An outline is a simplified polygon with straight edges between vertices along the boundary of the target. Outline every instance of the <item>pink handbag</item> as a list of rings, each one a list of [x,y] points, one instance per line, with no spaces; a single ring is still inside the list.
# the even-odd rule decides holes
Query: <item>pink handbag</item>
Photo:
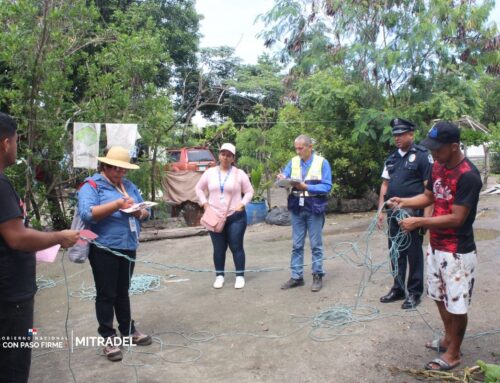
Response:
[[[218,233],[222,232],[226,221],[226,217],[227,213],[222,217],[221,217],[209,206],[205,211],[200,221],[200,222],[207,230]]]
[[[208,230],[217,233],[219,233],[223,231],[229,209],[231,204],[232,198],[232,194],[230,200],[229,200],[227,209],[225,213],[222,217],[217,214],[210,206],[206,209],[201,219],[200,218],[200,223]],[[234,168],[236,172],[235,177],[235,186],[238,179],[238,170],[235,166]]]

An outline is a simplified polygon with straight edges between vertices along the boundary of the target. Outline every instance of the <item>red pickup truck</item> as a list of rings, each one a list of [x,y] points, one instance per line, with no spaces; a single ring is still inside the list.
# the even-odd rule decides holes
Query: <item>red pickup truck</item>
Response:
[[[173,171],[181,171],[186,170],[203,172],[208,168],[216,165],[216,160],[212,152],[208,148],[202,147],[185,147],[178,149],[169,149],[167,152],[170,161],[166,166],[166,170]]]

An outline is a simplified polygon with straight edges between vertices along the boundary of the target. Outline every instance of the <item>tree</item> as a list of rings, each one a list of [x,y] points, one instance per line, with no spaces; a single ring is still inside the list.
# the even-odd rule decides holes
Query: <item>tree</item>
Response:
[[[171,65],[171,60],[162,43],[162,34],[157,28],[152,17],[145,18],[147,14],[141,5],[131,5],[126,12],[115,11],[113,18],[114,22],[108,25],[106,31],[114,36],[114,41],[101,47],[101,49],[88,59],[87,89],[82,100],[85,109],[81,109],[80,118],[92,121],[121,122],[139,122],[143,142],[151,152],[152,160],[143,163],[144,168],[135,175],[137,181],[146,179],[140,175],[148,171],[150,180],[138,182],[141,189],[151,195],[151,200],[155,199],[160,170],[158,166],[158,150],[172,141],[168,135],[173,123],[173,112],[169,91],[158,89],[155,81],[162,72],[161,67]]]
[[[19,132],[20,136],[19,157],[23,159],[23,165],[18,174],[24,174],[24,182],[19,178],[13,178],[19,183],[15,186],[24,193],[28,208],[32,206],[36,218],[40,223],[43,204],[46,199],[55,230],[66,227],[67,223],[60,201],[63,182],[61,175],[65,161],[66,131],[66,120],[72,115],[74,108],[70,92],[71,84],[68,78],[73,66],[78,60],[85,46],[102,43],[94,34],[93,23],[97,15],[93,7],[87,7],[84,1],[59,2],[48,0],[36,2],[22,0],[14,2],[2,1],[0,8],[0,67],[5,69],[0,75],[2,83],[7,83],[8,87],[0,89],[0,106],[18,118]],[[39,170],[39,182],[33,182],[33,175]]]
[[[105,28],[110,23],[117,23],[120,15],[138,7],[141,9],[143,23],[139,21],[134,23],[134,27],[139,29],[151,27],[146,25],[148,20],[154,24],[155,31],[159,33],[164,52],[168,53],[174,65],[161,65],[155,83],[158,87],[169,88],[172,82],[178,84],[187,73],[197,69],[197,60],[196,55],[198,51],[199,37],[199,26],[200,16],[196,11],[193,0],[96,0],[96,4],[101,16],[101,27]]]
[[[386,156],[390,139],[389,120],[397,116],[414,120],[419,127],[417,134],[423,134],[435,118],[455,120],[467,114],[479,120],[486,105],[490,117],[494,115],[494,86],[499,80],[491,75],[498,70],[498,33],[496,25],[488,24],[488,16],[494,5],[492,0],[482,2],[441,0],[431,2],[379,0],[374,1],[306,0],[276,0],[273,8],[261,17],[268,27],[261,33],[268,46],[282,44],[277,56],[291,67],[287,80],[289,98],[297,104],[305,121],[312,121],[304,129],[318,140],[318,146],[331,162],[337,180],[336,191],[345,196],[359,196],[370,185],[376,185],[383,160]],[[484,85],[488,90],[488,95],[484,94]]]
[[[45,200],[55,229],[67,226],[62,195],[63,187],[73,185],[70,162],[71,146],[70,123],[76,120],[108,122],[138,122],[146,145],[150,147],[153,154],[153,161],[142,166],[149,171],[149,180],[139,186],[155,195],[158,169],[157,162],[158,148],[174,141],[169,133],[175,125],[172,101],[179,75],[196,67],[199,17],[191,0],[99,1],[95,3],[84,0],[59,1],[53,0],[30,1],[22,0],[16,2],[0,0],[0,108],[18,117],[20,138],[19,156],[23,161],[22,165],[12,170],[17,186],[26,196],[28,207],[32,207],[36,218],[40,223],[45,212]],[[32,182],[36,173],[39,181]]]

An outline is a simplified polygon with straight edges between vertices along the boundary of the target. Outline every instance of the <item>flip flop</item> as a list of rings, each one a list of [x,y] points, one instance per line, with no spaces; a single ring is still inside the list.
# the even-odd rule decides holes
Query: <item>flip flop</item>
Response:
[[[428,343],[425,344],[425,347],[429,349],[431,349],[438,352],[443,353],[447,351],[447,347],[445,347],[440,345],[440,341],[441,339],[437,338],[439,339],[434,339],[430,344]]]
[[[425,369],[427,370],[434,371],[448,371],[453,369],[459,365],[460,361],[453,365],[451,365],[447,362],[441,358],[435,358],[430,362],[425,365]],[[435,367],[432,365],[437,365],[440,367],[436,368],[432,368]]]

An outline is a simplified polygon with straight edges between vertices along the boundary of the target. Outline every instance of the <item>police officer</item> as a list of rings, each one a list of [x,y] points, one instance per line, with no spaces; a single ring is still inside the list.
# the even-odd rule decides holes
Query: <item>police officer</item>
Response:
[[[288,289],[304,285],[303,273],[304,255],[304,246],[306,234],[309,233],[309,238],[312,254],[312,261],[313,281],[311,289],[314,293],[320,291],[322,287],[323,269],[323,255],[322,232],[325,220],[325,215],[328,199],[328,194],[332,187],[332,178],[331,169],[328,161],[313,151],[313,144],[311,138],[305,135],[300,135],[295,140],[294,144],[297,155],[288,163],[283,172],[276,177],[280,179],[292,179],[292,190],[288,198],[288,208],[291,212],[293,245],[291,259],[291,278],[281,286],[281,289]]]
[[[386,215],[383,211],[384,203],[390,198],[397,196],[411,197],[423,193],[432,166],[432,158],[428,153],[426,147],[414,144],[414,137],[415,123],[399,118],[395,118],[390,123],[397,150],[392,153],[386,160],[382,176],[383,181],[380,189],[378,222],[380,228]],[[410,232],[411,242],[408,248],[400,250],[397,265],[397,274],[394,279],[394,283],[389,293],[380,298],[381,303],[387,303],[405,299],[401,309],[410,309],[416,307],[420,302],[420,297],[423,292],[423,252],[422,247],[423,233],[418,230]],[[394,238],[400,230],[398,223],[392,211],[388,210],[387,216],[390,238]],[[407,263],[409,267],[407,286],[408,295],[405,295],[405,284]],[[411,215],[422,216],[423,211],[408,211]],[[393,272],[396,266],[391,258]],[[389,249],[393,243],[389,238]]]

